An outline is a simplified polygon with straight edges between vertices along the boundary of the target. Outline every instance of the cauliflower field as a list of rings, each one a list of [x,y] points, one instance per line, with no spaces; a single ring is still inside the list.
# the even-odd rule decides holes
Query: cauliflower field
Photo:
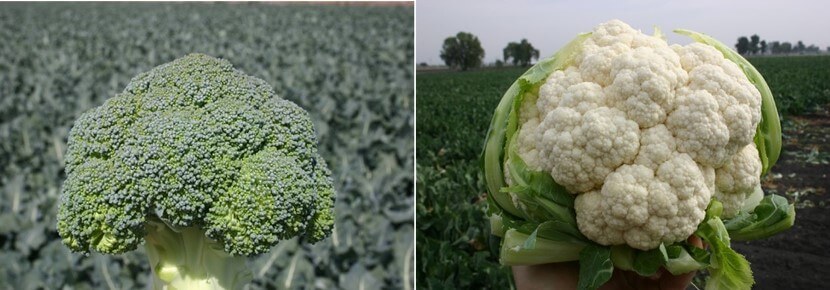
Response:
[[[479,156],[493,111],[506,90],[527,68],[482,69],[463,73],[443,71],[421,71],[417,72],[418,104],[416,110],[419,120],[416,133],[418,163],[417,235],[418,285],[499,289],[507,288],[511,274],[498,263],[499,242],[490,235],[485,213],[487,202],[484,181],[480,174]],[[793,56],[789,57],[758,57],[749,59],[765,77],[775,97],[782,119],[784,139],[781,158],[761,182],[766,191],[784,195],[796,203],[798,214],[793,228],[782,234],[763,240],[748,242],[733,242],[733,247],[750,261],[756,281],[755,289],[816,289],[824,287],[830,280],[821,272],[830,265],[825,248],[830,245],[826,238],[830,216],[827,212],[830,165],[830,81],[830,56]]]
[[[55,227],[58,197],[64,177],[63,165],[68,129],[81,113],[122,91],[133,76],[192,52],[199,52],[229,60],[237,69],[266,81],[281,96],[308,110],[319,136],[320,152],[332,171],[337,196],[335,230],[330,237],[314,245],[300,244],[297,239],[284,241],[265,254],[249,260],[254,280],[248,289],[411,289],[413,281],[413,137],[413,7],[404,5],[384,6],[318,6],[266,4],[68,4],[0,4],[0,120],[0,262],[0,289],[145,289],[151,274],[143,248],[120,256],[72,254],[61,242]]]

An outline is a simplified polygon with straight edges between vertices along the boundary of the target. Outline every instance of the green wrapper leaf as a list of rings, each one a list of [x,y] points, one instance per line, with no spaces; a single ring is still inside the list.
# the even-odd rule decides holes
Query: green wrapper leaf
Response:
[[[514,229],[511,229],[505,232],[500,253],[500,264],[511,266],[520,265],[534,265],[550,263],[573,261],[579,259],[579,253],[586,246],[568,241],[555,241],[542,238],[537,235],[529,235]]]
[[[741,241],[761,239],[775,235],[792,227],[795,220],[795,212],[793,204],[788,204],[787,198],[777,195],[766,195],[760,202],[751,213],[741,212],[735,217],[729,220],[725,223],[725,227],[732,239]]]
[[[614,266],[611,260],[611,251],[609,247],[599,246],[592,246],[585,247],[579,255],[580,264],[579,273],[579,279],[577,289],[584,290],[592,290],[598,288],[610,280],[614,270]]]
[[[710,263],[708,268],[710,275],[706,285],[706,290],[732,289],[736,290],[751,289],[754,281],[749,263],[746,259],[731,248],[729,234],[721,219],[717,216],[711,214],[718,211],[708,211],[704,221],[698,228],[695,234],[700,237],[709,245],[711,250]],[[712,204],[718,203],[715,199]]]

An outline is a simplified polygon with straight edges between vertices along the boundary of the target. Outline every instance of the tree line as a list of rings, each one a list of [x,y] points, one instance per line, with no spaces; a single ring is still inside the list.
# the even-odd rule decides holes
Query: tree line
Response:
[[[485,53],[477,36],[466,32],[460,32],[453,36],[449,37],[444,40],[440,56],[447,66],[456,69],[465,70],[481,66]],[[539,60],[539,50],[535,48],[525,38],[517,42],[510,42],[503,50],[503,59],[495,61],[497,66],[502,66],[506,63],[511,63],[515,66],[528,66],[533,59]]]
[[[816,53],[820,53],[821,51],[819,47],[813,44],[806,46],[800,39],[794,46],[792,43],[788,42],[773,41],[768,43],[766,40],[761,40],[757,34],[754,34],[748,38],[744,36],[739,37],[735,46],[737,52],[742,55],[775,54],[795,54]],[[830,52],[830,47],[826,47],[826,52]]]
[[[440,56],[447,66],[451,68],[465,70],[481,66],[485,53],[477,36],[467,32],[460,32],[444,40]],[[758,55],[771,54],[776,55],[789,54],[821,53],[820,47],[812,44],[807,46],[800,40],[794,44],[787,42],[761,40],[757,34],[753,34],[748,38],[744,36],[739,37],[735,46],[737,52],[743,55]],[[539,60],[539,50],[526,40],[522,39],[518,42],[510,42],[503,50],[503,58],[496,61],[495,66],[502,66],[509,63],[515,66],[529,66],[532,60]],[[826,52],[830,53],[830,47],[826,47]],[[426,62],[420,65],[425,66]]]

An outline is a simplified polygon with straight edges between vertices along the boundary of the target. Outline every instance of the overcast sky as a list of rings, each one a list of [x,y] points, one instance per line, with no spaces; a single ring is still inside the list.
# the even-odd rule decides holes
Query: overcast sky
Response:
[[[416,63],[426,62],[432,65],[443,64],[439,56],[443,40],[461,31],[472,33],[478,37],[485,51],[485,64],[502,58],[502,49],[511,41],[518,42],[524,37],[539,51],[541,57],[548,57],[579,33],[589,31],[596,25],[611,19],[619,19],[650,35],[655,25],[660,27],[667,35],[670,43],[690,43],[687,39],[669,32],[676,28],[685,28],[708,34],[733,47],[738,37],[756,34],[769,43],[776,40],[795,44],[799,39],[807,46],[815,43],[823,52],[830,43],[830,1],[815,0],[739,1],[694,0],[686,1],[628,0],[610,1],[513,0],[416,0]]]

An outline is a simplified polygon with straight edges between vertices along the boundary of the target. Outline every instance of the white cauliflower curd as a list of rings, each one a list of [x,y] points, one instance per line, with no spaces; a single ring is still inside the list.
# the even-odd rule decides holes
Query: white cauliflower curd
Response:
[[[518,78],[504,94],[494,112],[481,157],[482,172],[487,188],[488,210],[491,233],[501,238],[500,263],[513,266],[579,261],[579,289],[598,289],[620,269],[651,277],[662,268],[674,275],[700,270],[709,272],[705,289],[751,289],[754,282],[748,260],[730,247],[730,242],[762,239],[790,229],[795,221],[795,208],[784,196],[763,193],[759,179],[776,163],[781,151],[781,127],[773,95],[760,73],[746,60],[729,47],[705,34],[679,29],[674,31],[697,42],[686,46],[667,44],[658,30],[654,37],[642,33],[615,19],[577,37],[549,58],[542,59]],[[696,240],[708,244],[704,250],[696,247]]]
[[[738,66],[713,47],[704,44],[670,45],[661,37],[646,35],[616,19],[598,26],[582,43],[567,66],[550,74],[539,88],[535,102],[521,107],[516,148],[518,154],[531,170],[549,173],[553,180],[576,196],[574,207],[579,231],[591,240],[604,245],[626,244],[637,249],[646,250],[684,240],[692,234],[703,219],[710,200],[715,197],[724,204],[724,218],[734,217],[744,205],[744,201],[759,185],[762,165],[753,138],[761,118],[761,94]]]

